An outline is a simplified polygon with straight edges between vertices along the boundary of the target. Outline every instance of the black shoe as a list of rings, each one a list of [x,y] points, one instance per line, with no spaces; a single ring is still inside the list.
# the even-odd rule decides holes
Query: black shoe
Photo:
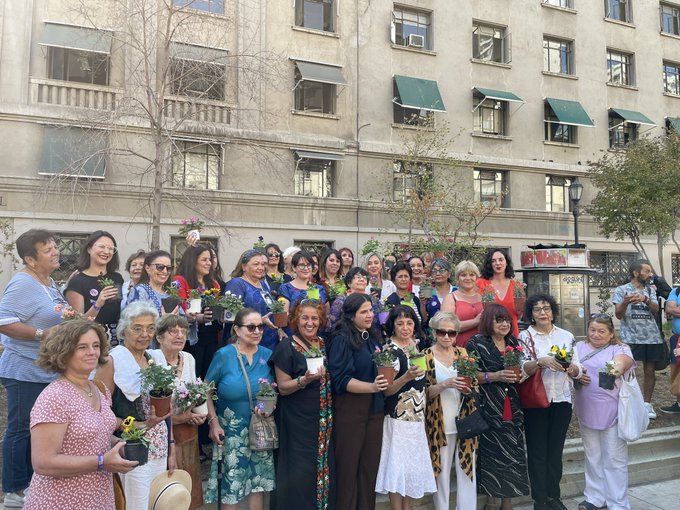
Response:
[[[680,414],[680,403],[676,402],[675,403],[669,406],[660,407],[659,410],[664,413],[671,414]]]
[[[560,499],[552,499],[548,501],[546,508],[548,510],[568,510],[567,508]]]
[[[545,502],[534,502],[533,509],[536,510],[550,510],[547,503]]]

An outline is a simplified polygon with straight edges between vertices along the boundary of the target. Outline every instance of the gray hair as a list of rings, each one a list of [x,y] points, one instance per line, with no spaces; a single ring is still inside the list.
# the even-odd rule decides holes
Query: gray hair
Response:
[[[433,329],[440,329],[441,324],[445,322],[451,322],[456,330],[456,331],[460,331],[460,322],[458,318],[454,313],[450,312],[439,311],[430,319],[429,326]]]
[[[121,313],[116,330],[117,337],[124,340],[124,331],[130,327],[133,321],[139,317],[146,316],[152,316],[155,323],[160,315],[152,301],[139,300],[141,301],[136,301],[126,306]]]

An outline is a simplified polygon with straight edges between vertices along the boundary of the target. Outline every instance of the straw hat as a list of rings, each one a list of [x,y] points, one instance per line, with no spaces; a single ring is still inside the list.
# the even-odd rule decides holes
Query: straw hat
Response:
[[[186,510],[190,507],[191,499],[192,480],[188,472],[180,469],[174,471],[172,475],[168,475],[168,471],[165,471],[155,477],[151,484],[149,496],[148,510]]]

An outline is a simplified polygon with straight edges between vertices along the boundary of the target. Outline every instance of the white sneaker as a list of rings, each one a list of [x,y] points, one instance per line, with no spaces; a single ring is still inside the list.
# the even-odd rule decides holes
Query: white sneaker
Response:
[[[5,493],[4,500],[3,504],[5,509],[16,508],[23,508],[24,503],[25,499],[25,496],[22,496],[17,493]]]
[[[656,419],[657,417],[657,415],[651,403],[647,402],[645,402],[645,405],[647,409],[648,413],[649,419]]]

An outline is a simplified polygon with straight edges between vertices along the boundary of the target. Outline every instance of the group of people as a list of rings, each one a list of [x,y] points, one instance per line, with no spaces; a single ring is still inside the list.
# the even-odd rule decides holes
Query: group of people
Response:
[[[8,395],[8,423],[3,444],[3,486],[6,508],[116,508],[115,482],[119,475],[127,509],[162,508],[148,497],[157,476],[183,469],[190,475],[188,509],[219,498],[227,509],[246,499],[251,510],[263,509],[267,491],[274,509],[372,509],[377,493],[388,494],[392,509],[408,510],[413,500],[433,493],[435,509],[475,509],[478,494],[486,496],[486,510],[512,508],[512,497],[531,494],[537,509],[564,509],[560,493],[563,448],[574,401],[586,452],[586,491],[579,510],[627,509],[627,445],[615,433],[619,381],[635,364],[630,348],[618,341],[611,316],[592,315],[584,342],[554,324],[559,309],[553,297],[543,294],[523,295],[523,285],[515,280],[511,258],[501,249],[489,249],[480,269],[473,261],[463,260],[453,268],[448,260],[427,255],[387,263],[377,252],[367,255],[364,267],[356,266],[352,249],[331,250],[319,255],[293,247],[282,251],[275,243],[245,251],[226,282],[214,249],[191,241],[176,268],[168,251],[135,252],[127,261],[128,281],[118,273],[118,246],[112,234],[98,230],[84,242],[77,270],[63,289],[49,277],[60,265],[55,235],[37,228],[20,235],[15,246],[25,267],[13,277],[0,300],[0,327],[5,351],[0,358],[0,379]],[[177,381],[194,381],[198,377],[215,384],[217,400],[208,399],[208,414],[177,410],[158,416],[141,384],[140,370],[154,363],[171,367]],[[250,450],[249,428],[254,413],[265,418],[269,415],[254,407],[256,390],[263,380],[276,384],[278,399],[274,414],[279,437],[279,450]],[[195,313],[182,302],[172,302],[169,284],[186,300],[195,288],[237,295],[244,305],[233,317],[213,317],[208,306]],[[122,442],[115,437],[131,415],[150,438],[148,463],[141,465],[121,457]],[[518,386],[540,372],[549,402],[548,407],[523,409]],[[224,458],[214,454],[205,492],[200,478],[201,446],[210,443],[224,449]],[[489,428],[473,436],[458,437],[457,423],[481,412]],[[373,357],[384,350],[393,353],[394,379],[380,375]],[[608,361],[618,381],[612,391],[598,387],[596,374]],[[288,315],[287,327],[276,326],[270,308],[280,299]],[[459,358],[471,358],[478,368],[470,381],[457,372]],[[524,352],[517,371],[505,365],[507,351],[519,348]],[[312,353],[324,355],[325,365],[312,373],[306,363]],[[573,353],[567,366],[554,359],[553,347]],[[456,479],[456,502],[450,501],[451,477]],[[520,333],[517,320],[522,316],[531,325]],[[625,296],[625,304],[650,303]],[[423,353],[425,365],[414,362]]]

